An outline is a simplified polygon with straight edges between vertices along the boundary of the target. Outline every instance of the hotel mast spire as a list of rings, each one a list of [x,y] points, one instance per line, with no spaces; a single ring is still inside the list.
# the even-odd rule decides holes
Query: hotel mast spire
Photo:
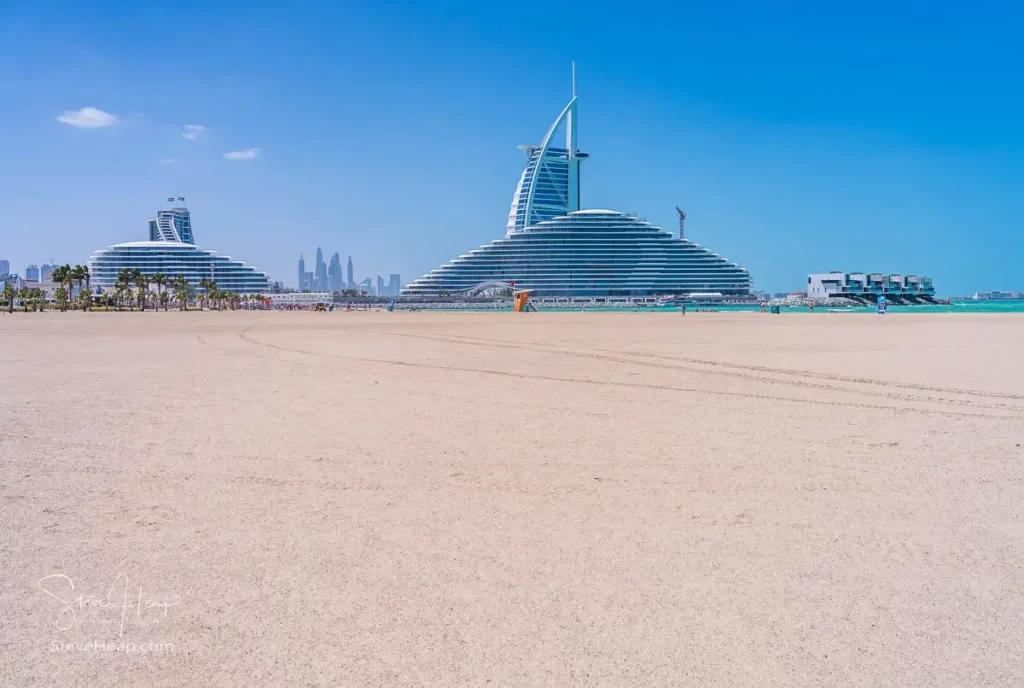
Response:
[[[579,164],[581,156],[578,155],[577,134],[577,86],[575,61],[572,61],[572,96],[566,122],[566,143],[568,162],[568,212],[573,212],[581,209],[580,198]]]

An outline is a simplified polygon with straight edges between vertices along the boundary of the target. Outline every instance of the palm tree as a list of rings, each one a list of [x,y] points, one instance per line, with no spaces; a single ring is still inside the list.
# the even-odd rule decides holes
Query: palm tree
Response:
[[[132,270],[132,280],[137,288],[137,296],[141,311],[145,310],[148,285],[148,277],[142,273],[141,269],[136,268]]]
[[[181,311],[187,311],[188,303],[188,291],[189,285],[187,281],[182,275],[179,275],[172,280],[172,286],[175,291],[175,297],[179,302]]]
[[[204,289],[204,295],[203,299],[204,307],[209,307],[211,296],[211,292],[215,292],[217,287],[216,283],[212,279],[202,278],[199,283],[200,288]]]
[[[15,290],[12,283],[5,281],[3,289],[3,296],[8,309],[8,313],[13,313]]]
[[[27,289],[27,300],[31,302],[35,311],[42,312],[45,310],[45,298],[40,288]],[[26,312],[28,312],[27,304],[26,306]]]
[[[64,279],[61,286],[65,286],[67,290],[67,298],[65,302],[65,308],[72,304],[72,300],[74,281],[74,274],[72,266],[69,263],[62,266],[64,273]]]
[[[122,306],[124,294],[130,290],[132,278],[132,271],[127,268],[122,268],[118,273],[115,283],[115,289],[117,293],[118,311]],[[133,310],[131,302],[129,300],[129,307]]]
[[[87,265],[83,265],[83,274],[85,282],[85,288],[91,292],[91,273]],[[89,303],[91,310],[91,300]]]
[[[79,299],[82,309],[85,310],[89,301],[85,301],[81,298],[83,293],[83,283],[88,279],[89,271],[87,266],[83,265],[77,265],[71,268],[71,278],[79,283],[78,285],[80,297]]]
[[[166,277],[162,272],[157,272],[151,278],[153,283],[157,286],[158,298],[165,307],[166,312],[166,301],[163,297],[164,295],[162,290],[167,281]]]
[[[55,299],[62,312],[66,312],[66,308],[68,299],[66,291],[62,288],[56,290]]]
[[[67,298],[58,298],[61,304],[61,310],[66,312],[66,304],[70,298],[70,267],[67,265],[53,267],[50,279],[56,284],[60,284],[63,296],[63,288],[65,284],[69,284],[69,289],[67,294]]]

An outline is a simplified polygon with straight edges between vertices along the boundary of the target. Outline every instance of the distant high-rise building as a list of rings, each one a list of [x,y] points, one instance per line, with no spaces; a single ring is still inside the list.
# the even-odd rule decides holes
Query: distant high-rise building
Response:
[[[327,267],[323,259],[323,253],[322,249],[318,247],[316,254],[316,262],[314,268],[314,284],[313,291],[322,292],[327,290]]]
[[[9,261],[5,260],[0,260],[0,277],[6,276],[10,274],[10,266]]]
[[[349,289],[354,289],[356,286],[354,279],[353,261],[350,255],[347,262],[347,284]]]
[[[39,268],[36,264],[26,265],[25,274],[25,279],[32,281],[39,281],[40,273]]]
[[[55,266],[47,264],[43,264],[40,269],[40,281],[45,282],[50,280],[50,277]]]
[[[304,256],[300,254],[300,257],[298,261],[298,280],[297,287],[299,291],[305,291],[305,273],[306,275]]]
[[[394,296],[400,295],[401,287],[401,280],[400,275],[396,273],[391,273],[389,280],[389,295]]]
[[[328,291],[333,292],[338,292],[344,289],[344,282],[339,252],[335,252],[332,256],[328,271]]]
[[[384,296],[388,294],[387,290],[386,290],[384,281],[381,275],[377,275],[377,283],[376,296]]]
[[[304,276],[304,282],[303,291],[308,292],[314,291],[314,272],[306,272]]]
[[[366,278],[361,282],[359,284],[359,288],[364,292],[372,296],[374,292],[372,283],[370,278]]]

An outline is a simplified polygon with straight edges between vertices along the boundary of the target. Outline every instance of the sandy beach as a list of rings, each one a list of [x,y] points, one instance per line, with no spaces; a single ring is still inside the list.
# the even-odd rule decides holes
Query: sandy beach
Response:
[[[0,685],[345,685],[646,686],[655,685],[1022,685],[1024,676],[1024,316],[1010,315],[547,313],[164,313],[0,315]]]

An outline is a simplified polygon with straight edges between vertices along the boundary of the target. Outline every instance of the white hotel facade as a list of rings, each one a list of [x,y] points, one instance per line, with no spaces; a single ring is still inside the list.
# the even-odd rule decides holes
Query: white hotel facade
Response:
[[[137,269],[150,278],[159,273],[170,279],[183,275],[193,289],[199,290],[201,279],[213,280],[219,289],[239,294],[256,294],[270,291],[271,281],[265,273],[241,261],[195,245],[189,210],[182,205],[158,211],[156,218],[149,221],[149,240],[117,244],[93,253],[89,260],[91,283],[103,289],[113,289],[121,269]]]

